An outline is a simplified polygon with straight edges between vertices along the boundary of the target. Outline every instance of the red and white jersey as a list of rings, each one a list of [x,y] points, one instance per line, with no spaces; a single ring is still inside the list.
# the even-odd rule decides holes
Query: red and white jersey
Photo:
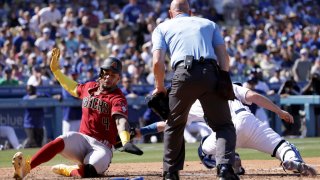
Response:
[[[112,117],[113,115],[118,114],[123,115],[126,119],[128,115],[128,108],[127,101],[121,90],[117,88],[113,91],[109,93],[109,92],[102,93],[98,95],[94,95],[94,93],[98,88],[99,86],[97,82],[89,82],[87,83],[78,85],[77,90],[80,99],[82,99],[82,117],[80,127],[80,132],[96,139],[102,142],[106,140],[110,143],[114,145],[116,142],[116,138],[118,133],[115,120]]]

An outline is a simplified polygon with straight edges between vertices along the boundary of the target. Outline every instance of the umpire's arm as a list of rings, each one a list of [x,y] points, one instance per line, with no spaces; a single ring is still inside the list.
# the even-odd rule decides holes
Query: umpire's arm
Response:
[[[228,72],[229,70],[229,57],[227,53],[226,48],[224,44],[223,45],[221,44],[222,45],[217,45],[214,47],[215,55],[216,53],[218,63],[221,69],[222,70]]]
[[[166,90],[164,82],[165,76],[165,51],[160,49],[158,49],[153,52],[153,66],[152,68],[154,73],[155,81],[155,89],[152,94],[162,93],[160,92],[162,92],[166,94]]]

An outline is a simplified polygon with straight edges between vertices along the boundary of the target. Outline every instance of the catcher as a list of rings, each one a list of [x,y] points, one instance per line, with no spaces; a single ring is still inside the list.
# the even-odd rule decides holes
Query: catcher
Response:
[[[144,154],[140,149],[130,142],[129,125],[127,119],[127,102],[121,91],[117,86],[121,76],[122,66],[121,62],[117,59],[113,57],[106,58],[101,67],[99,79],[95,82],[88,82],[84,84],[79,84],[66,76],[59,69],[58,61],[60,54],[60,49],[54,48],[52,52],[50,67],[53,73],[63,88],[67,90],[72,96],[82,99],[82,117],[79,132],[70,132],[57,138],[44,146],[33,156],[31,160],[26,160],[21,152],[17,152],[13,157],[12,162],[15,169],[14,178],[19,179],[23,178],[33,169],[39,165],[48,161],[59,153],[66,158],[77,163],[77,165],[70,166],[62,164],[56,165],[52,167],[52,171],[57,174],[70,177],[78,177],[85,178],[101,176],[109,167],[113,154],[113,148],[116,143],[117,134],[119,134],[123,147],[123,151],[139,155]]]
[[[313,167],[304,162],[296,146],[283,139],[266,124],[256,118],[250,111],[248,107],[242,104],[249,104],[254,103],[275,113],[282,119],[289,123],[293,123],[293,117],[287,112],[282,110],[268,99],[265,97],[255,92],[241,86],[233,84],[233,89],[237,99],[233,100],[234,101],[229,100],[229,105],[233,122],[235,126],[237,137],[236,148],[249,148],[261,151],[267,153],[280,160],[283,168],[286,170],[297,172],[305,176],[315,176],[317,173]],[[210,136],[203,138],[199,147],[198,152],[200,159],[205,167],[211,169],[216,167],[215,152],[216,154],[216,133],[212,132]],[[163,104],[168,100],[164,99],[151,97],[147,105],[157,105],[153,107],[149,107],[165,118],[167,113],[168,115],[167,107],[163,106],[159,106],[159,104]],[[157,122],[148,126],[141,128],[138,134],[144,135],[163,131],[166,123],[162,121],[163,122]],[[203,111],[200,102],[197,100],[191,107],[189,114],[196,116],[205,120]],[[245,171],[241,164],[241,161],[239,156],[236,152],[235,157],[236,160],[233,166],[237,174],[242,175]],[[188,121],[190,121],[190,116],[188,116]]]

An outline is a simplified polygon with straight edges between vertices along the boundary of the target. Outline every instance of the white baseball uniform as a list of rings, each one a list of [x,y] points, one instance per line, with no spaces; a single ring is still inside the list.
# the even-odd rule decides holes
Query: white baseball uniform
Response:
[[[287,143],[279,143],[284,139],[272,129],[265,123],[256,118],[250,111],[248,107],[242,104],[252,104],[252,102],[248,102],[245,97],[249,89],[237,85],[233,85],[234,92],[237,99],[232,101],[229,101],[229,105],[232,118],[236,131],[237,137],[236,144],[236,148],[249,148],[261,151],[272,155],[273,154],[282,161],[288,159],[296,158],[296,154],[292,151],[286,152],[288,148],[291,150]],[[210,136],[206,138],[202,145],[202,149],[204,153],[208,154],[215,155],[216,151],[216,135],[213,131]],[[198,105],[190,107],[198,109],[193,109],[190,113],[197,111],[198,115],[202,109]]]
[[[187,123],[184,132],[184,138],[187,143],[194,143],[197,141],[197,137],[196,136],[200,135],[201,137],[202,138],[207,136],[211,134],[212,132],[211,128],[208,126],[204,120],[203,115],[202,107],[199,100],[195,100],[197,101],[192,105],[192,107],[189,112],[188,117]],[[201,109],[201,111],[198,111],[198,109]]]

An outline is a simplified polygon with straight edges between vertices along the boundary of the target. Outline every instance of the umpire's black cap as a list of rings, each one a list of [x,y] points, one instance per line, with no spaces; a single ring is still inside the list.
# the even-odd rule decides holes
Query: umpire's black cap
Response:
[[[116,73],[121,74],[122,70],[122,64],[120,60],[114,57],[107,57],[109,58],[105,59],[101,66],[101,69],[105,70],[109,70],[109,69]]]

